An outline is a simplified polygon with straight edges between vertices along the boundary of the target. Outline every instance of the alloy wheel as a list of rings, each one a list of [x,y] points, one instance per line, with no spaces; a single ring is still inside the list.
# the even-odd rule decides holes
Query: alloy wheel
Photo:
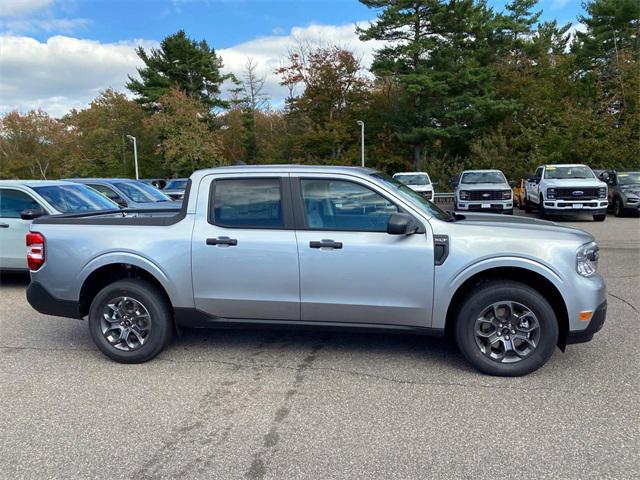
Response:
[[[131,297],[121,296],[112,299],[108,301],[102,312],[101,325],[101,331],[104,337],[114,348],[124,351],[133,351],[138,349],[144,345],[149,336],[152,324],[150,315],[146,307],[139,301]]]
[[[513,363],[518,362],[532,355],[538,346],[540,338],[540,324],[536,316],[531,309],[520,303],[506,300],[491,304],[485,308],[475,322],[474,329],[475,342],[480,351],[487,357],[498,363]]]

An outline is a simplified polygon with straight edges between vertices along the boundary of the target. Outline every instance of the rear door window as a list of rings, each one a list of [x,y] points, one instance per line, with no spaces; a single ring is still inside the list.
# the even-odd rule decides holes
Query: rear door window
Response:
[[[219,226],[243,228],[269,228],[273,229],[284,228],[284,221],[282,201],[282,190],[280,178],[258,178],[248,179],[217,179],[212,184],[212,192],[209,212],[210,222]]]
[[[38,202],[29,195],[21,191],[12,189],[0,189],[0,217],[5,218],[21,218],[21,214],[24,210],[31,209],[38,209],[42,208]]]

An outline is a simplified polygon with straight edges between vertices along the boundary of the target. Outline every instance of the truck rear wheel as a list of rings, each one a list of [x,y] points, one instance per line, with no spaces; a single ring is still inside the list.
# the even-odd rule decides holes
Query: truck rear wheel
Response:
[[[138,279],[119,280],[105,287],[92,300],[89,315],[89,329],[94,343],[106,356],[120,363],[140,363],[148,361],[160,353],[168,344],[171,339],[173,331],[171,311],[167,301],[160,291],[151,283]]]
[[[538,291],[524,284],[513,281],[492,281],[476,288],[464,299],[456,317],[455,336],[458,347],[466,359],[477,369],[489,375],[508,376],[520,376],[533,372],[545,364],[552,354],[557,343],[559,332],[557,318],[552,307]]]
[[[533,210],[530,202],[527,197],[526,199],[525,197],[524,203],[524,207],[525,213],[532,213]]]

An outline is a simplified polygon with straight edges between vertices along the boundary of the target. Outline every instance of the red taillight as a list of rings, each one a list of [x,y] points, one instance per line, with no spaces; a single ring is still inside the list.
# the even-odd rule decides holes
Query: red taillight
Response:
[[[30,232],[26,234],[27,257],[28,268],[32,271],[36,271],[44,264],[45,258],[45,240],[43,235],[37,232]]]

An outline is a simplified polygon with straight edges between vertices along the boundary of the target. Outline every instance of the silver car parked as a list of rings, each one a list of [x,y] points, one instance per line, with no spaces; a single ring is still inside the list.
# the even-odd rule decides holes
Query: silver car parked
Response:
[[[479,214],[453,215],[445,212],[403,184],[375,170],[343,167],[273,165],[225,167],[194,172],[180,212],[170,216],[75,215],[37,219],[31,227],[32,242],[36,247],[27,299],[40,312],[77,318],[88,317],[89,331],[98,348],[115,361],[130,363],[147,361],[162,351],[179,328],[277,324],[282,328],[307,327],[353,328],[443,336],[450,331],[464,356],[477,368],[489,374],[513,376],[529,373],[547,362],[556,346],[588,341],[603,325],[606,313],[605,283],[597,273],[598,247],[592,236],[584,231],[536,219]]]

